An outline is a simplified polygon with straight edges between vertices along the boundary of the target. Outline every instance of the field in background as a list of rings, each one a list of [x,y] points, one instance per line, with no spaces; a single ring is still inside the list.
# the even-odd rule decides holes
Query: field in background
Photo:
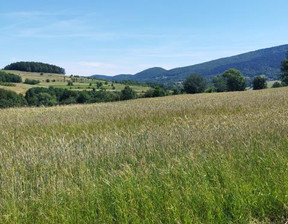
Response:
[[[41,73],[6,70],[5,72],[14,74],[22,76],[23,83],[27,79],[32,79],[41,81],[36,85],[30,85],[22,83],[16,83],[16,87],[2,86],[0,84],[0,88],[8,89],[16,92],[24,94],[29,89],[35,87],[47,87],[51,86],[59,88],[64,88],[74,90],[86,90],[91,91],[94,87],[97,91],[97,82],[101,82],[103,86],[102,88],[106,89],[108,91],[120,91],[124,89],[126,85],[117,83],[113,83],[115,89],[113,89],[112,82],[108,82],[106,85],[104,80],[88,79],[83,77],[79,78],[75,77],[71,79],[71,77],[58,74],[43,73],[42,76]],[[140,95],[145,92],[151,88],[143,86],[131,85],[129,86]],[[73,86],[68,86],[68,81],[72,81],[70,80],[74,80]],[[49,82],[45,81],[49,78]]]
[[[0,223],[285,223],[288,219],[288,96],[288,88],[278,88],[259,91],[171,96],[167,97],[88,105],[61,106],[48,108],[26,108],[1,110],[0,117]]]

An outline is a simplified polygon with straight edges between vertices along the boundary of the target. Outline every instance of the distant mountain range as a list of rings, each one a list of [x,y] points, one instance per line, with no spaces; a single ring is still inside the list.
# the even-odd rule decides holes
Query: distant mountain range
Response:
[[[113,81],[130,80],[142,82],[152,82],[163,83],[183,81],[185,78],[191,74],[198,74],[208,79],[209,79],[217,75],[221,74],[228,69],[233,68],[240,70],[244,76],[251,78],[258,75],[266,75],[270,79],[277,79],[280,72],[281,61],[285,58],[286,53],[288,49],[288,45],[283,45],[275,47],[268,48],[246,53],[230,57],[223,58],[195,65],[167,70],[158,67],[150,68],[134,75],[127,74],[123,74],[114,76],[96,75],[90,77]]]

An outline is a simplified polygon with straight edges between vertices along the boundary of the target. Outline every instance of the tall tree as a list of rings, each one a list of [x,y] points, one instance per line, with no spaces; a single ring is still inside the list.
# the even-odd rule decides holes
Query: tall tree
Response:
[[[265,76],[258,76],[254,77],[254,78],[252,82],[253,86],[254,91],[255,90],[263,89],[267,88],[267,80]]]
[[[246,81],[244,77],[240,71],[235,69],[229,69],[222,74],[214,78],[213,81],[214,84],[217,89],[218,92],[233,91],[244,91],[246,87]]]
[[[281,76],[281,80],[284,85],[288,85],[288,53],[287,51],[286,58],[282,61],[281,68],[282,73]]]
[[[184,81],[183,86],[186,93],[192,93],[190,94],[200,93],[204,92],[205,88],[206,88],[207,84],[206,80],[201,76],[200,75],[192,74]]]

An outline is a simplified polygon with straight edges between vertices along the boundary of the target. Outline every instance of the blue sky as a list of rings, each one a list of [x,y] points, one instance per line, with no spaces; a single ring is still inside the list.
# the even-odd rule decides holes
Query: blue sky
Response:
[[[1,68],[12,62],[19,61],[38,61],[55,64],[64,67],[68,74],[82,75],[103,74],[109,75],[124,74],[133,74],[150,67],[163,67],[167,69],[194,64],[259,49],[288,43],[288,31],[287,27],[288,11],[288,0],[197,0],[120,0],[38,0],[12,0],[8,1],[0,0],[0,42],[1,46],[0,63]]]

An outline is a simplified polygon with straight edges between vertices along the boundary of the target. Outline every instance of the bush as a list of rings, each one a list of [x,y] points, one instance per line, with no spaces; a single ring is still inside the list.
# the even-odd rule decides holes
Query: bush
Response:
[[[102,82],[98,82],[96,83],[97,89],[98,89],[103,86],[103,83]]]
[[[166,91],[162,88],[158,87],[153,88],[155,89],[152,88],[147,91],[146,92],[143,96],[143,97],[147,98],[156,97],[160,97],[168,95]]]
[[[38,80],[29,79],[25,79],[24,83],[26,84],[35,85],[40,83],[40,81]]]
[[[200,93],[204,92],[205,88],[206,88],[207,84],[206,80],[201,76],[194,74],[192,74],[185,80],[183,84],[184,90],[187,93],[195,94],[196,93]]]
[[[271,88],[277,88],[282,87],[282,84],[280,82],[277,82],[273,83],[273,84]]]
[[[0,108],[17,107],[24,106],[28,104],[23,96],[23,95],[15,93],[15,92],[8,90],[0,89]]]
[[[255,77],[254,78],[252,82],[253,86],[254,91],[255,90],[263,89],[267,88],[267,81],[266,77],[262,76],[257,76]]]
[[[2,83],[6,82],[15,83],[21,83],[22,81],[22,80],[21,76],[13,74],[0,71],[0,82]]]

